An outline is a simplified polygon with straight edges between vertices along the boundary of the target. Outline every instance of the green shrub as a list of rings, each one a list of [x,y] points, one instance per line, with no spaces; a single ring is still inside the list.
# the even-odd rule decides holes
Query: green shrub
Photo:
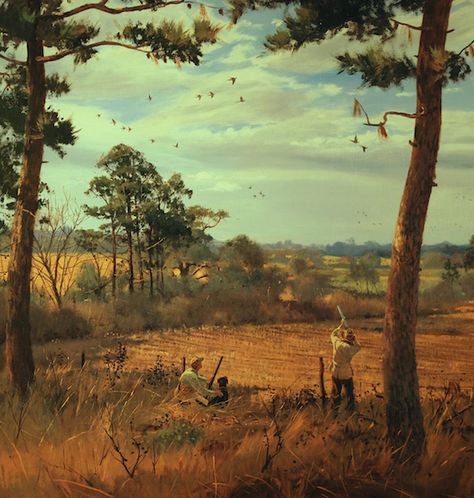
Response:
[[[178,448],[188,444],[194,445],[205,435],[202,429],[193,425],[192,423],[185,419],[179,419],[171,422],[169,426],[158,431],[154,437],[152,442],[157,446],[164,450],[172,446]]]

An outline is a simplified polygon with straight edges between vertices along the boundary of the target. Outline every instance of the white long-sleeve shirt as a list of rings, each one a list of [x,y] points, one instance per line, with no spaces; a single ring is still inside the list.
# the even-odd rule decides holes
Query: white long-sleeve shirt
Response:
[[[348,379],[352,378],[353,374],[351,363],[353,356],[358,353],[361,348],[360,344],[356,338],[352,344],[343,339],[342,334],[341,326],[340,326],[334,330],[331,335],[331,340],[333,347],[333,358],[331,368],[333,377],[340,379]]]

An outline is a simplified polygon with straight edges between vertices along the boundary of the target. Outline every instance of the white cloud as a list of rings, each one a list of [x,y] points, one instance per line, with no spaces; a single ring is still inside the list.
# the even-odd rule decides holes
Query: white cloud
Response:
[[[411,97],[409,98],[416,96],[416,94],[415,92],[407,91],[401,91],[397,93],[396,92],[396,97]]]
[[[172,65],[154,65],[141,54],[110,48],[101,50],[99,57],[85,66],[74,69],[66,60],[55,66],[70,73],[74,90],[59,102],[59,106],[81,131],[79,141],[63,163],[49,153],[50,163],[45,165],[45,178],[56,186],[82,192],[95,172],[94,163],[116,143],[126,143],[144,152],[165,177],[175,171],[182,172],[185,182],[196,192],[192,202],[229,210],[233,218],[218,228],[217,236],[225,237],[244,232],[257,239],[264,240],[291,238],[308,242],[331,241],[356,235],[386,242],[390,239],[411,152],[408,140],[413,134],[413,120],[391,116],[388,123],[389,141],[380,142],[376,129],[364,126],[364,120],[351,118],[352,95],[361,96],[372,120],[377,121],[393,104],[396,110],[411,112],[414,101],[396,99],[415,96],[411,89],[385,92],[367,88],[351,91],[359,80],[336,79],[334,54],[355,46],[340,35],[320,45],[311,45],[294,54],[268,54],[258,57],[266,27],[244,19],[231,30],[222,32],[222,41],[210,48],[202,66],[177,69]],[[472,159],[472,137],[466,124],[474,120],[472,101],[466,100],[464,111],[455,111],[444,105],[443,125],[439,169],[440,185],[450,185],[450,192],[456,192],[456,182],[465,186],[465,172]],[[378,233],[372,226],[362,228],[354,217],[354,211],[372,208],[374,219],[385,223]],[[440,216],[441,206],[449,213],[449,197],[435,193],[433,210],[449,232],[449,215]],[[447,91],[449,102],[455,103],[473,86],[465,82],[457,91]],[[250,184],[267,195],[256,200],[248,191]],[[356,132],[367,152],[350,142]],[[228,80],[229,76],[237,76],[234,86]]]

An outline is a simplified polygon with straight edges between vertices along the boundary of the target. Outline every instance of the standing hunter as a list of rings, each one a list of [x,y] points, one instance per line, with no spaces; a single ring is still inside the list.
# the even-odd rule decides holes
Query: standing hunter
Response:
[[[361,347],[352,329],[348,328],[344,317],[340,324],[331,334],[331,340],[333,347],[333,358],[331,366],[332,378],[332,401],[334,413],[337,414],[342,398],[342,388],[344,387],[347,400],[347,408],[351,413],[355,407],[355,401],[353,375],[353,370],[351,365],[351,361],[354,355],[360,351]]]

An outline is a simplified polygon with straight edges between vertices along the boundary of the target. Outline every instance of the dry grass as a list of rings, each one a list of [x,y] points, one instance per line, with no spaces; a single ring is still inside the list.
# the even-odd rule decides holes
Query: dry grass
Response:
[[[462,411],[470,401],[453,390],[441,396],[432,395],[424,400],[425,425],[428,433],[426,456],[419,467],[393,465],[384,438],[383,401],[369,395],[359,402],[358,412],[350,417],[342,413],[335,419],[317,399],[286,390],[273,391],[266,396],[244,386],[232,386],[232,399],[226,408],[181,407],[170,400],[169,393],[175,381],[172,374],[161,385],[153,386],[144,382],[143,371],[124,374],[112,388],[102,368],[96,371],[90,363],[82,370],[74,369],[69,361],[57,357],[38,372],[37,382],[26,405],[4,390],[0,398],[0,497],[5,498],[77,498],[81,497],[148,498],[205,498],[276,497],[287,498],[338,497],[469,497],[474,489],[470,467],[473,463],[472,434],[474,415],[472,408]],[[138,462],[131,478],[129,471]]]

